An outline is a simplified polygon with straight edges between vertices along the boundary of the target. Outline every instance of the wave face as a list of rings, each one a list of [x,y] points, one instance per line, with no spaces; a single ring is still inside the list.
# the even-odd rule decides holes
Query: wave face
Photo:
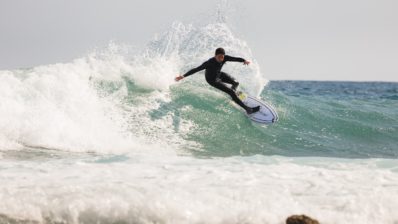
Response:
[[[398,103],[397,99],[398,83],[364,83],[342,82],[281,81],[271,81],[260,96],[264,101],[272,102],[279,113],[280,121],[271,127],[254,125],[239,114],[231,111],[230,105],[216,102],[213,107],[218,108],[221,112],[211,116],[211,125],[204,125],[204,120],[199,131],[194,133],[193,138],[202,138],[202,144],[206,150],[204,154],[211,155],[216,154],[220,156],[229,155],[250,155],[254,154],[296,156],[311,156],[357,158],[397,158],[398,154],[397,146],[398,138]],[[205,114],[211,111],[206,109],[196,114]],[[200,116],[191,116],[199,122]],[[239,139],[239,141],[224,141],[228,139]]]
[[[330,82],[300,82],[287,81],[283,82],[271,82],[262,95],[278,105],[283,117],[282,121],[272,132],[276,139],[286,139],[283,143],[272,144],[284,155],[289,155],[292,149],[296,151],[295,155],[312,155],[351,158],[373,158],[377,157],[392,158],[397,158],[398,154],[397,146],[398,138],[398,83],[380,83]]]
[[[127,45],[112,43],[105,49],[99,50],[69,63],[46,65],[31,68],[0,72],[0,202],[0,223],[242,223],[281,223],[290,214],[305,213],[327,223],[393,223],[398,221],[395,209],[398,205],[398,148],[398,83],[386,83],[267,81],[246,42],[237,38],[224,22],[197,27],[176,22],[167,31],[150,41],[142,51]],[[236,63],[228,63],[223,69],[240,81],[243,90],[274,105],[280,116],[279,122],[271,126],[262,126],[251,122],[227,96],[207,85],[203,73],[193,75],[179,83],[173,81],[175,76],[199,65],[213,55],[214,49],[224,45],[228,54],[247,58],[253,62],[249,67]]]

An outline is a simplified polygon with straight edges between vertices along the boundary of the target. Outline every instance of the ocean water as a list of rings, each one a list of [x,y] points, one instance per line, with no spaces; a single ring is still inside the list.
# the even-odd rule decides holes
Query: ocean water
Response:
[[[162,223],[166,224],[193,223],[251,223],[282,223],[291,214],[306,214],[317,219],[322,223],[398,223],[398,83],[355,82],[277,81],[268,81],[245,41],[237,38],[226,24],[219,23],[196,26],[176,22],[167,30],[149,42],[145,49],[137,49],[126,44],[110,43],[108,48],[97,50],[72,62],[44,65],[26,69],[0,71],[0,223]],[[206,84],[203,73],[196,74],[178,83],[173,82],[174,77],[206,60],[217,46],[224,46],[229,54],[251,59],[252,63],[249,67],[229,62],[224,69],[239,80],[243,90],[272,104],[279,113],[280,119],[275,125],[265,126],[251,122],[229,98]]]

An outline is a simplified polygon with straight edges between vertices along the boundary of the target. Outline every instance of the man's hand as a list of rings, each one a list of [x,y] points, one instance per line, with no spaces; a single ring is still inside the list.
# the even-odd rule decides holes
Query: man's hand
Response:
[[[249,65],[250,63],[250,61],[244,61],[244,63],[243,61],[244,65]]]
[[[175,80],[176,81],[178,81],[184,78],[184,76],[180,75],[176,77]]]

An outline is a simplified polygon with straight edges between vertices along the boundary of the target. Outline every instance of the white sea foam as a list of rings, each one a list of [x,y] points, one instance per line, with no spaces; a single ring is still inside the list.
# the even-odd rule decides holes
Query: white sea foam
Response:
[[[262,156],[209,159],[197,159],[186,156],[177,156],[172,152],[165,150],[152,150],[149,156],[147,151],[131,153],[125,157],[80,160],[74,162],[67,160],[16,163],[10,160],[1,164],[2,174],[0,178],[0,214],[5,214],[12,219],[34,220],[42,222],[46,219],[71,223],[87,223],[124,221],[130,223],[282,223],[288,215],[304,213],[318,219],[323,223],[394,223],[398,221],[398,216],[395,210],[398,205],[398,160],[341,160],[318,158],[293,159],[282,157],[266,157]]]
[[[196,67],[214,55],[215,48],[224,47],[227,54],[234,56],[242,57],[253,62],[248,66],[244,66],[240,63],[229,62],[223,69],[239,80],[245,90],[252,95],[259,95],[267,82],[256,61],[253,57],[252,53],[246,42],[235,37],[228,26],[224,23],[219,23],[211,24],[201,27],[188,26],[178,22],[175,22],[170,30],[159,36],[150,43],[149,49],[152,54],[170,57],[178,55],[182,66],[182,74],[191,68]]]

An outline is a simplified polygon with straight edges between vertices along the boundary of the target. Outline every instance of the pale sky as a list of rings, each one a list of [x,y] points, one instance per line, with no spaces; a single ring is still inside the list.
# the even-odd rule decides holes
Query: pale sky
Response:
[[[247,42],[266,77],[271,80],[289,79],[302,80],[398,81],[398,1],[392,0],[264,0],[227,1],[205,0],[198,1],[176,0],[161,1],[147,0],[137,1],[129,0],[0,0],[0,70],[29,67],[59,62],[67,62],[86,54],[96,47],[104,47],[112,40],[137,46],[141,46],[150,41],[155,34],[167,30],[175,20],[188,24],[202,18],[210,18],[220,1],[228,6],[228,23],[236,35]]]

